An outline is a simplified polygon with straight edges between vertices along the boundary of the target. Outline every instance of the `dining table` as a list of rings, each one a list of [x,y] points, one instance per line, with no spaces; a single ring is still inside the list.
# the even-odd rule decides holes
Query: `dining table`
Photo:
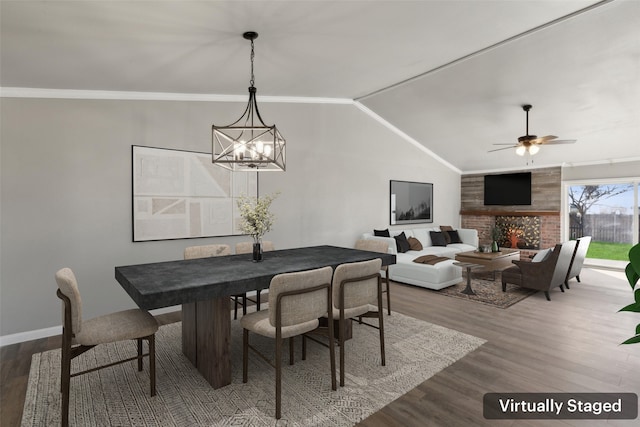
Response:
[[[261,262],[253,262],[252,254],[242,254],[194,259],[159,262],[115,267],[115,278],[139,307],[147,310],[182,305],[182,351],[213,388],[220,388],[231,383],[231,317],[230,296],[268,288],[273,277],[279,274],[308,270],[330,266],[334,269],[340,264],[381,258],[383,266],[395,264],[396,256],[392,254],[367,251],[335,246],[323,245],[265,252]]]

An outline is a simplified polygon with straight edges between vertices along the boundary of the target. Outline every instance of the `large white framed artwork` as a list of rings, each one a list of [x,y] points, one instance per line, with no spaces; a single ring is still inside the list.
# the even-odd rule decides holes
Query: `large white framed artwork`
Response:
[[[240,217],[235,200],[242,195],[257,195],[257,178],[255,173],[235,173],[211,163],[211,153],[204,153],[139,146],[133,145],[132,150],[132,186],[133,242],[235,235],[242,234],[237,227]]]

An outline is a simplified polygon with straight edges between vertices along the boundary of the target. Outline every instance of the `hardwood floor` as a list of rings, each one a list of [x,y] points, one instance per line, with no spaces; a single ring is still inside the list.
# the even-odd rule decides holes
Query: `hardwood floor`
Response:
[[[627,392],[640,393],[640,345],[620,346],[620,342],[631,336],[640,320],[640,315],[633,313],[617,313],[619,309],[633,301],[631,290],[622,273],[609,273],[598,270],[584,269],[581,275],[582,283],[570,282],[571,288],[563,294],[557,289],[551,292],[551,302],[546,301],[542,293],[538,293],[506,309],[502,309],[436,294],[417,287],[392,283],[392,309],[410,316],[483,338],[487,343],[363,421],[359,426],[541,426],[554,425],[565,426],[636,425],[638,420],[608,421],[550,420],[484,420],[482,413],[482,396],[488,392]],[[59,347],[59,336],[3,347],[0,351],[1,408],[0,425],[8,427],[20,424],[32,354]],[[179,312],[158,317],[162,324],[179,320]]]

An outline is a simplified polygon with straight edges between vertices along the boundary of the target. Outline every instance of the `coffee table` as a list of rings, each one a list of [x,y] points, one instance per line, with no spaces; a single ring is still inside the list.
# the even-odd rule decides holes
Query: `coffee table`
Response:
[[[481,252],[473,251],[463,252],[456,254],[455,258],[458,262],[478,264],[484,266],[485,271],[489,271],[494,273],[494,280],[495,278],[495,271],[501,271],[513,265],[511,261],[520,259],[520,251],[517,249],[502,248],[497,252]]]

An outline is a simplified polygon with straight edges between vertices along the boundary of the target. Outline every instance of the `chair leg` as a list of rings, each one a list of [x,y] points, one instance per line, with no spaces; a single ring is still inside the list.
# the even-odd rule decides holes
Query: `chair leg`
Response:
[[[137,350],[138,360],[137,358],[138,366],[138,371],[142,371],[143,369],[143,362],[142,358],[143,350],[143,345],[142,338],[138,338],[137,341]]]
[[[570,290],[570,288],[568,282],[569,281],[565,281],[565,283],[564,283],[567,289]]]
[[[246,315],[247,313],[247,300],[246,293],[245,293],[241,295],[242,301],[242,307],[243,315]]]
[[[330,318],[328,323],[329,343],[330,363],[331,375],[332,390],[337,390],[335,370],[335,345],[334,322]]]
[[[61,419],[61,423],[62,427],[67,427],[69,424],[69,406],[70,384],[71,360],[71,352],[70,343],[64,337],[64,331],[63,334],[62,356],[61,377],[61,390],[62,396]]]
[[[261,291],[260,289],[255,292],[257,292],[256,301],[256,311],[260,311],[261,299]]]
[[[294,337],[290,337],[289,340],[289,361],[290,365],[294,365]]]
[[[506,283],[504,282],[502,282],[502,291],[505,292],[506,292]]]
[[[548,291],[544,291],[544,293],[546,297],[547,301],[551,301],[549,292]]]
[[[234,320],[238,319],[237,318],[238,306],[238,297],[237,295],[233,297],[234,299]]]
[[[340,385],[342,388],[345,384],[345,357],[344,348],[346,319],[341,316],[339,323],[339,329],[338,333],[340,352],[339,358],[340,368]]]
[[[385,272],[386,294],[387,292],[387,303],[388,315],[391,315],[391,307],[390,290],[388,274],[389,274],[387,269]]]
[[[564,293],[565,292],[564,289],[563,285],[560,285],[559,287],[562,293],[563,292]]]
[[[281,373],[282,343],[282,339],[276,339],[276,358],[275,362],[276,376],[276,413],[275,418],[280,420],[281,416],[281,379],[282,371]]]
[[[248,379],[248,355],[249,345],[248,347],[249,341],[248,336],[249,332],[247,329],[243,329],[243,383],[247,383]]]
[[[151,396],[156,396],[156,369],[155,346],[155,334],[149,337],[148,342],[149,350],[150,380]]]
[[[576,277],[578,283],[579,281],[580,283],[580,278],[578,274]]]
[[[306,355],[307,339],[306,335],[303,334],[302,337],[302,360],[306,360]]]
[[[384,333],[383,316],[382,305],[380,302],[379,307],[378,313],[379,327],[380,342],[381,358],[381,364],[382,366],[386,366],[385,356]]]

